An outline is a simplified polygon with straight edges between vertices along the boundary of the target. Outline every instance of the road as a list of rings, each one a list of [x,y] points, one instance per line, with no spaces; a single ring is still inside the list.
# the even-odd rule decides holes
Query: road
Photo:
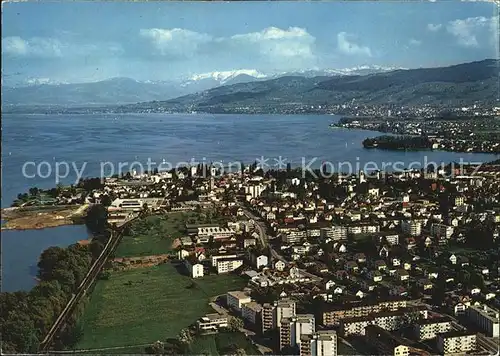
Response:
[[[87,292],[94,282],[104,266],[108,258],[114,251],[120,242],[122,235],[124,226],[134,220],[138,216],[134,216],[124,221],[117,227],[117,231],[112,233],[101,253],[94,263],[93,263],[88,272],[78,287],[76,292],[71,298],[63,310],[54,323],[42,342],[40,344],[40,352],[43,353],[47,352],[50,347],[57,332],[61,330],[61,327],[65,325],[66,318],[71,314],[75,307],[81,299]]]
[[[279,260],[286,261],[286,259],[281,255],[273,248],[269,245],[268,238],[266,231],[266,227],[264,223],[261,218],[255,215],[246,208],[243,204],[239,203],[239,207],[243,210],[243,214],[249,219],[254,221],[254,224],[259,232],[259,236],[260,242],[263,247],[269,247],[270,252],[273,258]]]

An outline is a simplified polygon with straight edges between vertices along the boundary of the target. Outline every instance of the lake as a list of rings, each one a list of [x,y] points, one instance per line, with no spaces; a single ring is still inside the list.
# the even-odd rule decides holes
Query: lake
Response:
[[[22,230],[18,231],[10,230],[2,230],[0,239],[2,247],[2,292],[6,291],[29,290],[37,283],[35,279],[38,270],[37,265],[40,254],[47,248],[51,246],[55,246],[66,247],[80,240],[89,238],[89,233],[84,225],[72,225],[38,230]]]
[[[146,163],[149,158],[158,164],[165,160],[173,165],[193,159],[198,162],[224,161],[242,161],[248,164],[263,156],[271,166],[279,159],[294,166],[309,165],[318,169],[322,161],[351,163],[355,173],[370,161],[370,169],[397,162],[400,168],[413,162],[423,164],[427,162],[448,163],[453,161],[480,162],[495,160],[495,155],[431,151],[417,152],[366,150],[361,143],[364,138],[377,136],[381,133],[358,130],[330,129],[328,125],[338,120],[338,116],[322,115],[195,115],[184,114],[64,115],[19,115],[7,114],[2,116],[2,207],[9,206],[18,194],[27,191],[31,186],[50,188],[56,186],[55,171],[58,162],[61,176],[65,174],[65,163],[70,168],[67,177],[60,181],[65,184],[75,183],[76,176],[75,169],[82,170],[84,177],[100,176],[101,167],[111,167],[103,162],[113,162],[117,172],[120,163],[126,172],[134,161]],[[71,243],[81,239],[80,234],[85,234],[77,227],[63,227],[38,231],[2,232],[2,257],[10,256],[11,260],[26,261],[23,268],[4,270],[4,280],[19,281],[18,286],[31,286],[32,275],[25,275],[27,266],[36,265],[38,256],[34,252],[58,243]],[[27,164],[24,176],[23,167],[27,161],[32,163]],[[32,244],[37,245],[31,250],[26,248]],[[64,234],[68,235],[67,240],[62,239]],[[38,166],[40,175],[35,174]],[[106,168],[105,173],[110,174],[110,170]]]

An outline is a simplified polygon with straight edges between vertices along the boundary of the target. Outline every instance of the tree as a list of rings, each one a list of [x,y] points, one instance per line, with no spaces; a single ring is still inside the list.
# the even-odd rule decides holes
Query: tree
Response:
[[[20,311],[14,311],[10,313],[8,317],[2,325],[2,342],[4,347],[2,351],[7,353],[10,349],[14,353],[35,353],[38,351],[39,335],[33,321],[28,314]]]
[[[229,328],[234,331],[238,331],[244,327],[244,323],[243,320],[237,317],[232,317],[229,322]]]
[[[182,329],[179,334],[178,338],[180,342],[187,344],[191,343],[192,341],[192,336],[189,330],[187,329]]]
[[[149,354],[160,355],[165,353],[165,347],[163,342],[159,341],[158,341],[147,347],[146,348],[146,353]]]

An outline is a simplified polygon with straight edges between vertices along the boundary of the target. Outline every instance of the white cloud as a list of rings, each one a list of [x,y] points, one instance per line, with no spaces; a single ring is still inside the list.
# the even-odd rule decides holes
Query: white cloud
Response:
[[[14,57],[50,58],[58,58],[72,56],[103,55],[108,54],[117,55],[123,52],[121,45],[113,43],[79,43],[62,41],[56,38],[42,37],[34,37],[26,39],[16,36],[2,38],[2,54]]]
[[[432,32],[436,32],[440,30],[441,29],[443,25],[441,24],[428,24],[427,27],[428,30]]]
[[[345,32],[340,32],[337,36],[337,48],[341,53],[349,55],[362,55],[366,56],[371,57],[372,55],[370,48],[366,46],[362,46],[355,43],[353,37]]]
[[[235,35],[226,40],[222,38],[222,41],[229,41],[232,45],[239,44],[244,46],[248,44],[253,44],[262,55],[285,58],[290,57],[295,57],[310,58],[314,57],[313,50],[313,45],[316,38],[309,34],[305,29],[296,27],[290,27],[285,30],[274,27],[270,27],[257,32]]]
[[[499,18],[487,18],[482,16],[480,17],[472,17],[464,19],[458,19],[449,22],[446,27],[447,32],[454,36],[456,39],[458,44],[465,47],[480,47],[480,42],[478,37],[495,35],[496,29],[496,22]]]
[[[58,39],[50,38],[35,37],[27,40],[17,36],[10,37],[2,38],[2,52],[7,55],[18,56],[48,57],[61,57],[62,55],[63,44]]]
[[[409,44],[409,45],[414,46],[419,46],[423,43],[422,42],[421,40],[414,39],[410,39]]]
[[[270,27],[257,32],[238,34],[228,37],[213,37],[208,34],[178,28],[170,29],[140,29],[140,35],[148,39],[155,49],[157,54],[168,56],[189,57],[198,53],[219,52],[228,52],[233,56],[241,53],[264,56],[269,60],[282,60],[288,58],[297,59],[314,58],[313,47],[315,40],[305,29],[294,27],[284,29]]]
[[[147,38],[160,55],[177,55],[190,56],[197,52],[197,51],[201,45],[208,43],[213,40],[211,36],[207,34],[198,33],[193,31],[177,28],[169,29],[150,28],[152,29],[140,29],[140,35],[145,38]]]

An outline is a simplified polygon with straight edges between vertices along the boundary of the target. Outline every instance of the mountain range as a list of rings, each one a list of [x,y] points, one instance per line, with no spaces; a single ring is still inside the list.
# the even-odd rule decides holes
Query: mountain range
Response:
[[[70,84],[53,82],[47,79],[40,79],[32,78],[26,82],[30,85],[10,86],[2,86],[2,105],[9,105],[38,106],[55,105],[59,106],[110,105],[165,100],[199,92],[225,85],[230,85],[268,80],[286,76],[299,76],[309,78],[319,76],[332,76],[386,72],[395,68],[376,66],[361,66],[353,68],[317,70],[308,70],[297,72],[289,72],[265,74],[253,69],[245,69],[226,71],[219,71],[197,74],[183,80],[171,81],[140,81],[129,78],[118,77],[96,82]]]
[[[253,112],[282,112],[282,109],[313,105],[339,105],[351,102],[368,105],[379,104],[422,105],[427,104],[432,105],[451,106],[470,105],[476,102],[496,104],[499,98],[499,60],[492,59],[445,67],[398,70],[361,75],[319,76],[285,76],[269,80],[249,82],[223,86],[169,100],[123,106],[120,111],[131,111],[218,112],[238,112],[247,108],[252,108]]]

